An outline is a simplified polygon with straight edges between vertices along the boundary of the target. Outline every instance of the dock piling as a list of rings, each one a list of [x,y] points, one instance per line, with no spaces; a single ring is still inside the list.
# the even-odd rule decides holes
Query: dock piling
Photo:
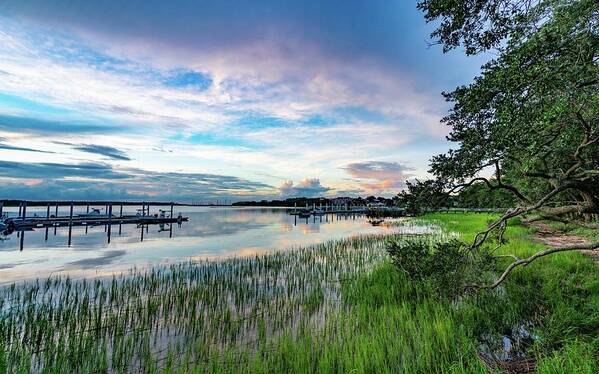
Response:
[[[105,206],[104,210],[105,214],[108,214],[108,202]],[[105,223],[104,227],[104,231],[107,232],[107,226]]]
[[[173,230],[173,225],[172,221],[169,225],[169,238],[172,238]],[[170,217],[168,218],[173,218],[173,214],[174,204],[175,203],[171,202],[170,207]]]
[[[112,203],[109,203],[108,216],[108,229],[107,238],[108,244],[110,244],[111,236],[112,218]]]
[[[50,205],[48,202],[47,207],[47,214],[46,219],[49,220],[50,218]],[[48,226],[46,226],[45,231],[45,241],[49,240],[48,239],[48,233],[49,231]]]
[[[120,206],[119,221],[119,236],[121,235],[122,231],[122,223],[123,209],[123,205],[121,202]]]
[[[23,251],[24,245],[24,241],[25,231],[22,231],[20,237],[20,251]]]
[[[68,244],[69,248],[71,246],[72,238],[72,226],[73,208],[73,202],[71,202],[70,205],[69,224],[68,240]]]
[[[55,214],[54,216],[55,218],[58,217],[58,202],[55,207]],[[56,236],[57,230],[56,226],[54,226],[54,236]]]
[[[89,214],[89,210],[90,208],[89,204],[87,204],[86,213],[87,214]],[[88,225],[86,225],[85,229],[85,233],[87,236],[88,230]]]

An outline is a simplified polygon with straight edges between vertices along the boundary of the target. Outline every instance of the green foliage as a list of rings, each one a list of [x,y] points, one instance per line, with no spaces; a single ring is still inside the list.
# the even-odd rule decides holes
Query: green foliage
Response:
[[[476,177],[481,179],[479,171],[491,167],[496,173],[492,188],[506,190],[524,202],[537,200],[556,187],[562,192],[552,197],[553,204],[580,204],[581,210],[599,210],[599,204],[599,25],[596,0],[505,1],[501,0],[423,0],[418,5],[428,21],[437,22],[437,28],[431,36],[448,50],[462,45],[470,55],[492,50],[497,57],[484,65],[480,76],[468,85],[459,87],[444,96],[454,105],[443,121],[452,128],[448,139],[457,143],[457,147],[432,159],[431,171],[440,182],[449,185],[464,183]]]
[[[421,240],[417,238],[410,240],[389,240],[387,244],[387,250],[395,266],[407,275],[411,281],[425,282],[437,292],[442,295],[449,296],[456,296],[461,294],[464,289],[465,272],[473,268],[465,266],[468,262],[464,248],[464,244],[456,240],[445,242],[432,243],[428,240]]]
[[[3,373],[8,371],[8,365],[6,361],[6,355],[3,343],[0,343],[0,372],[2,372]]]
[[[478,182],[480,183],[475,183],[461,190],[458,195],[453,198],[456,206],[467,208],[505,208],[512,207],[517,204],[517,200],[513,194],[508,191],[501,189],[490,190],[485,184]]]
[[[407,180],[406,185],[407,188],[398,194],[396,198],[396,204],[406,209],[407,214],[417,215],[429,210],[434,210],[445,205],[449,196],[444,190],[446,185],[436,180],[426,180],[424,181],[416,180],[412,182],[408,181]]]
[[[573,373],[592,374],[597,372],[599,365],[599,358],[596,357],[597,353],[591,344],[579,340],[567,341],[563,348],[548,354],[543,354],[543,358],[537,368],[537,373],[542,374],[568,374]]]

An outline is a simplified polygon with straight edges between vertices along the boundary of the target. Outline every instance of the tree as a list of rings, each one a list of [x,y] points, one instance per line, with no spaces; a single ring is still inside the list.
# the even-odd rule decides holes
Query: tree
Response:
[[[424,211],[437,209],[445,205],[448,200],[449,196],[444,190],[445,185],[437,180],[430,179],[423,181],[416,179],[414,182],[407,181],[406,184],[407,189],[399,193],[395,200],[396,204],[404,208],[408,214],[416,215],[421,213]]]
[[[473,208],[506,208],[512,206],[517,203],[516,198],[510,192],[503,189],[494,189],[490,190],[484,182],[476,182],[462,189],[454,198],[455,203],[458,207]],[[492,179],[489,181],[493,184],[497,183]]]
[[[595,0],[424,0],[417,5],[425,14],[426,20],[439,22],[437,29],[431,35],[435,42],[443,45],[444,52],[462,46],[469,55],[484,53],[498,56],[482,66],[480,75],[470,84],[443,95],[454,106],[442,121],[452,128],[448,140],[458,143],[458,148],[432,158],[430,171],[436,178],[436,185],[443,185],[447,192],[454,192],[480,181],[492,190],[506,190],[519,202],[476,237],[471,246],[474,251],[485,242],[493,230],[504,230],[508,219],[519,216],[572,223],[594,227],[588,220],[591,214],[599,213],[599,66],[598,61],[599,39],[599,11]],[[599,248],[598,243],[566,246],[540,252],[526,259],[516,259],[490,287],[497,287],[513,269],[555,252]],[[488,170],[492,170],[493,180],[484,176]]]

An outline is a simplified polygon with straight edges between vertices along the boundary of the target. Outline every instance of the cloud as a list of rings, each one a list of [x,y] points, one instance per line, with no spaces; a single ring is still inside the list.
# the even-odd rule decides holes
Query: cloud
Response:
[[[444,69],[438,69],[441,48],[427,48],[426,42],[432,27],[428,26],[413,2],[376,0],[365,1],[321,1],[287,0],[238,1],[232,6],[230,1],[180,1],[175,8],[162,1],[146,1],[142,4],[112,0],[91,3],[83,7],[74,5],[70,0],[56,0],[49,3],[43,0],[4,0],[0,6],[0,12],[19,21],[41,24],[52,29],[64,30],[84,38],[102,41],[115,48],[113,41],[118,40],[123,49],[137,50],[160,49],[163,54],[190,58],[203,51],[207,54],[215,54],[224,48],[241,50],[243,46],[255,44],[259,41],[265,44],[274,44],[279,38],[295,39],[307,44],[318,44],[320,48],[347,60],[353,60],[368,57],[407,68],[413,73],[428,73],[432,82],[449,79],[472,67],[473,63],[460,56],[443,57],[447,61],[463,63],[447,64]],[[99,60],[95,64],[101,66],[107,60]]]
[[[2,183],[2,197],[13,199],[65,199],[69,200],[88,199],[133,199],[166,200],[189,200],[220,197],[243,199],[268,195],[274,196],[276,190],[270,185],[232,176],[201,173],[157,172],[134,168],[117,169],[108,164],[98,163],[65,164],[51,163],[26,163],[7,161],[0,161],[0,179]]]
[[[106,125],[78,122],[67,122],[39,119],[35,118],[4,115],[0,114],[0,130],[7,132],[23,134],[24,133],[47,134],[71,134],[76,133],[80,134],[91,133],[99,133],[122,132],[126,131],[126,127],[106,124]]]
[[[10,161],[0,161],[0,177],[28,179],[34,179],[65,178],[71,177],[97,179],[127,179],[127,174],[114,171],[110,165],[97,163],[66,164],[52,163],[26,163]]]
[[[319,178],[305,178],[296,185],[290,180],[283,182],[279,188],[280,195],[287,197],[295,196],[306,197],[312,197],[321,195],[333,189],[321,185]]]
[[[341,189],[335,190],[336,195],[340,197],[350,196],[351,197],[356,197],[364,195],[364,190],[360,188],[355,188],[357,189]]]
[[[41,153],[55,153],[49,151],[41,150],[32,148],[15,146],[7,144],[4,143],[5,139],[5,138],[0,137],[0,149],[10,150],[23,151]]]
[[[89,153],[103,155],[110,159],[128,161],[132,159],[126,155],[125,152],[116,148],[108,146],[94,145],[87,145],[83,144],[74,147],[74,149]]]
[[[344,168],[350,176],[359,180],[362,188],[368,191],[373,191],[377,192],[395,190],[405,187],[405,181],[412,175],[411,173],[414,169],[396,162],[372,161],[351,163]]]
[[[405,179],[413,169],[413,168],[394,162],[372,161],[365,161],[367,162],[352,163],[346,166],[345,169],[352,177],[359,178],[382,180],[389,179]]]
[[[425,45],[427,33],[423,19],[410,2],[363,1],[333,2],[277,1],[241,2],[232,7],[225,1],[184,2],[175,7],[151,0],[143,4],[102,1],[80,7],[67,0],[53,1],[51,5],[41,0],[5,0],[0,7],[0,131],[29,141],[14,145],[46,149],[42,144],[60,140],[87,147],[79,150],[66,147],[49,148],[55,155],[25,154],[27,161],[72,165],[81,162],[82,151],[100,154],[108,165],[129,159],[134,170],[113,169],[108,172],[136,175],[133,182],[121,187],[129,193],[195,197],[203,194],[221,196],[231,191],[232,196],[271,196],[282,179],[299,180],[305,176],[327,177],[327,184],[338,190],[356,190],[357,184],[345,185],[346,172],[338,166],[383,156],[387,159],[426,159],[447,149],[442,137],[447,129],[438,123],[446,105],[437,92],[457,75],[451,68],[468,64],[447,64],[448,69],[438,69],[441,54],[434,58]],[[238,175],[239,181],[209,180],[197,175],[189,181],[180,173],[167,178],[166,170],[185,171],[201,170],[216,174]],[[326,193],[326,187],[299,184],[288,187],[289,193]],[[388,180],[399,184],[398,179],[363,179],[358,180],[366,187],[389,187]],[[161,180],[162,186],[148,182],[142,171]],[[256,178],[263,186],[246,183]],[[97,188],[110,189],[96,180]],[[91,143],[113,148],[99,149]],[[197,186],[196,181],[205,181],[206,186]],[[417,164],[422,173],[427,167]]]
[[[440,136],[447,130],[438,123],[444,104],[437,92],[425,93],[410,75],[372,58],[353,58],[349,60],[331,53],[330,48],[320,45],[322,40],[268,32],[268,38],[251,38],[252,28],[234,28],[221,44],[215,42],[223,32],[221,27],[190,35],[188,28],[179,29],[179,23],[170,26],[161,33],[155,33],[153,28],[146,29],[143,42],[138,44],[125,23],[119,44],[128,46],[122,50],[104,47],[102,40],[114,31],[114,26],[103,28],[105,19],[96,20],[102,33],[85,34],[83,40],[96,48],[89,47],[77,38],[69,39],[46,30],[33,28],[26,30],[6,19],[7,34],[0,33],[0,55],[7,58],[0,62],[0,69],[8,73],[3,89],[14,94],[40,97],[74,110],[89,111],[104,115],[156,124],[177,123],[198,130],[210,128],[224,122],[233,122],[240,117],[234,113],[252,112],[267,117],[304,122],[327,112],[337,116],[348,109],[371,116],[352,116],[360,120],[394,122],[401,118],[414,123],[414,130]],[[47,11],[60,18],[76,10],[63,3],[65,14],[59,15],[52,9]],[[15,13],[28,12],[15,5]],[[174,39],[163,45],[168,34]],[[253,19],[250,26],[261,28]],[[284,8],[285,17],[294,16]],[[285,27],[279,20],[275,26]],[[181,61],[185,61],[186,67],[181,67]],[[189,27],[197,27],[197,21]],[[211,37],[205,39],[206,31]]]
[[[75,182],[62,180],[58,181],[50,179],[45,179],[36,184],[29,185],[26,181],[18,180],[2,180],[2,199],[40,200],[43,199],[54,200],[136,200],[140,199],[149,200],[149,196],[129,193],[125,186],[112,182]]]

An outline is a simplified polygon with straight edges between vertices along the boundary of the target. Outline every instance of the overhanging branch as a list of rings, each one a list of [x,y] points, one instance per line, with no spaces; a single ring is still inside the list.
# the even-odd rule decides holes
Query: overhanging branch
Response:
[[[520,266],[526,266],[537,259],[554,253],[576,250],[591,250],[599,248],[599,242],[594,242],[592,243],[584,244],[580,244],[565,246],[557,247],[538,252],[529,257],[525,259],[516,260],[507,267],[502,274],[494,283],[480,287],[481,288],[486,288],[493,289],[503,282],[510,273],[516,268]]]

